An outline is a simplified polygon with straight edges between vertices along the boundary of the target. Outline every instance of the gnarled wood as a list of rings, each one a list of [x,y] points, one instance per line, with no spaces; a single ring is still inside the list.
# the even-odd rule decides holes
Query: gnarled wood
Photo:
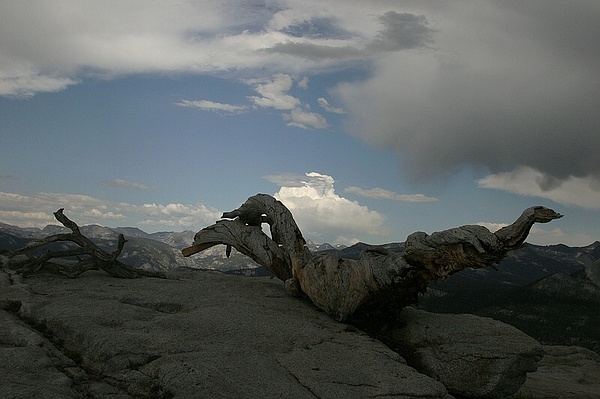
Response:
[[[182,250],[183,256],[188,256],[218,244],[232,246],[245,255],[249,256],[272,273],[276,277],[284,281],[294,277],[295,270],[299,270],[312,256],[306,247],[306,243],[291,213],[281,202],[266,194],[258,194],[251,197],[239,208],[233,211],[223,213],[222,217],[234,221],[222,220],[201,230],[195,235],[193,245]],[[261,223],[269,223],[271,237],[267,236],[261,229]]]
[[[522,245],[534,223],[546,223],[563,216],[550,209],[540,206],[527,208],[514,223],[493,233],[483,226],[473,225],[468,225],[439,232],[428,235],[422,232],[413,233],[407,237],[404,255],[408,262],[416,266],[426,269],[435,276],[439,278],[444,278],[467,267],[478,268],[489,266],[503,258],[508,251]]]
[[[203,229],[195,235],[194,243],[191,247],[185,248],[182,252],[185,256],[189,256],[193,254],[204,250],[216,245],[223,244],[229,247],[235,247],[239,252],[248,256],[266,268],[274,275],[284,281],[292,277],[289,257],[287,253],[282,250],[275,241],[271,240],[262,230],[260,226],[246,225],[238,219],[234,221],[228,220],[223,220]]]
[[[362,252],[358,260],[344,259],[334,254],[322,254],[313,257],[305,246],[305,241],[289,210],[280,202],[268,195],[257,194],[246,201],[240,208],[223,214],[223,218],[235,219],[218,222],[198,232],[192,246],[184,249],[183,254],[188,256],[218,244],[233,246],[240,252],[249,256],[286,283],[286,287],[294,287],[308,296],[315,305],[340,321],[348,320],[369,328],[378,328],[390,318],[394,317],[401,308],[415,302],[431,281],[448,276],[467,267],[478,268],[489,266],[503,258],[508,251],[517,247],[523,243],[534,223],[545,223],[563,216],[550,209],[539,206],[527,209],[514,223],[494,233],[481,226],[468,225],[428,235],[422,232],[413,233],[406,240],[404,253],[397,254],[380,247],[371,247]],[[262,223],[268,223],[271,231],[271,239],[260,228]]]
[[[53,235],[31,243],[22,248],[7,254],[12,268],[24,274],[33,274],[49,263],[51,259],[77,256],[79,261],[69,262],[54,262],[53,266],[60,273],[71,277],[75,277],[88,270],[94,270],[101,269],[115,277],[122,278],[135,278],[143,276],[158,277],[164,277],[164,273],[136,269],[117,260],[126,242],[123,234],[119,234],[117,248],[111,253],[104,251],[81,233],[78,225],[63,214],[64,209],[62,208],[53,214],[59,222],[73,232]],[[80,247],[63,250],[46,251],[43,255],[37,256],[33,255],[31,251],[55,242],[73,242]],[[80,256],[89,256],[81,260]]]

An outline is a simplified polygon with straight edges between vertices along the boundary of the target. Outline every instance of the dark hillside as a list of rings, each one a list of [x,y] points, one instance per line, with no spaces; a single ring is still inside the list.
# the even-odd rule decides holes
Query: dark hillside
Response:
[[[600,353],[600,292],[600,288],[588,278],[585,267],[571,273],[559,272],[525,285],[502,283],[495,279],[480,279],[477,284],[466,277],[457,275],[444,282],[432,286],[430,291],[421,298],[419,306],[429,311],[447,313],[469,313],[493,318],[515,326],[544,344],[561,345],[575,345],[582,346]],[[562,270],[570,270],[572,265],[566,265]],[[557,264],[552,260],[551,265]]]

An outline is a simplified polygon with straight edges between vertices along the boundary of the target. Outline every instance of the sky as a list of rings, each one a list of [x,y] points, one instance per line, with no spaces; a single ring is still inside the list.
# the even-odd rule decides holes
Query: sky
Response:
[[[35,0],[0,2],[0,222],[27,228],[56,224],[52,212],[65,207],[65,214],[80,225],[133,226],[148,232],[198,230],[209,225],[256,193],[269,193],[283,202],[292,212],[307,241],[337,244],[401,242],[414,231],[433,232],[468,224],[481,224],[493,230],[513,222],[526,207],[544,205],[566,216],[549,224],[536,225],[527,241],[534,244],[584,246],[600,239],[600,2],[596,0],[445,0],[209,0],[199,1],[139,0]]]

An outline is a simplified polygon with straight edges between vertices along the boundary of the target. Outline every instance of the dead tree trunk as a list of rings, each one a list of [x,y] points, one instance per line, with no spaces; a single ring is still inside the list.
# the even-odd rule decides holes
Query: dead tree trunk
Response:
[[[26,275],[35,273],[45,266],[52,264],[54,269],[61,274],[71,277],[75,277],[88,270],[103,270],[113,276],[120,278],[135,278],[143,276],[158,277],[164,277],[164,273],[136,269],[117,260],[126,242],[123,234],[119,234],[117,247],[112,253],[108,253],[100,248],[81,233],[78,225],[63,214],[63,207],[53,214],[59,222],[71,230],[71,233],[53,235],[31,243],[20,249],[7,253],[8,267],[15,271],[20,272]],[[55,242],[73,242],[79,247],[62,250],[47,251],[43,254],[38,256],[33,255],[32,251]],[[68,262],[50,262],[58,258],[66,257],[77,257],[78,261]],[[82,260],[82,256],[88,256]]]
[[[295,276],[294,270],[299,270],[312,256],[310,252],[306,247],[306,243],[291,213],[281,202],[266,194],[258,194],[248,199],[239,209],[224,213],[222,217],[235,220],[223,220],[203,229],[195,235],[193,246],[181,250],[184,256],[188,256],[216,245],[222,244],[233,247],[240,252],[252,258],[278,278],[285,281]],[[271,239],[264,233],[261,227],[262,222],[270,225]]]
[[[533,223],[545,223],[563,216],[550,209],[539,206],[528,208],[513,224],[493,233],[481,226],[468,225],[428,235],[422,232],[412,233],[406,240],[404,253],[397,254],[376,245],[363,251],[358,260],[345,259],[333,254],[321,254],[313,257],[305,245],[305,241],[289,210],[280,202],[268,195],[258,194],[248,199],[239,209],[222,214],[224,219],[196,233],[193,245],[181,251],[186,257],[215,245],[222,244],[235,247],[238,251],[249,256],[283,281],[293,291],[303,293],[318,307],[340,321],[347,320],[363,326],[371,326],[384,324],[405,306],[415,303],[430,282],[450,275],[467,267],[476,268],[490,266],[504,257],[506,252],[523,244]],[[269,223],[272,238],[264,234],[261,228],[261,223]]]

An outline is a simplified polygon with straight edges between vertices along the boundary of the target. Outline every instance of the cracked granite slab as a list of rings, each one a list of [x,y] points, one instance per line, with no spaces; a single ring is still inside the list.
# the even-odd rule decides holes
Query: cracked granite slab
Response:
[[[266,278],[250,278],[208,272],[174,273],[167,280],[147,278],[121,281],[101,272],[88,272],[74,279],[50,275],[31,276],[17,285],[4,278],[0,294],[3,317],[10,321],[4,333],[0,333],[0,355],[3,359],[28,359],[14,352],[23,350],[36,359],[27,360],[28,368],[15,365],[10,370],[3,361],[0,389],[4,397],[101,398],[147,397],[152,398],[365,398],[382,396],[400,398],[449,398],[443,385],[408,366],[401,357],[382,343],[347,325],[336,322],[307,302],[287,296],[282,283]],[[46,392],[48,396],[36,396],[34,392]],[[30,336],[29,342],[14,337]],[[43,374],[41,379],[31,378]]]

